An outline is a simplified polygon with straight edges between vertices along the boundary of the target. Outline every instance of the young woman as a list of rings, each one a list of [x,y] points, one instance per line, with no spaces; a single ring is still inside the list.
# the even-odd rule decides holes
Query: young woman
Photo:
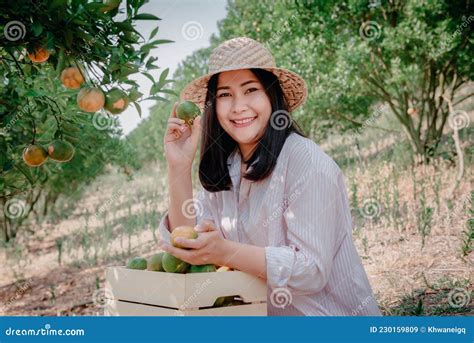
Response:
[[[224,42],[213,51],[209,61],[209,73],[191,82],[182,92],[181,98],[197,103],[204,111],[189,128],[176,115],[176,103],[173,109],[164,140],[169,180],[169,210],[162,219],[159,228],[162,238],[160,245],[162,249],[193,265],[212,264],[228,266],[264,279],[269,287],[268,315],[381,315],[362,264],[352,240],[352,223],[343,174],[335,162],[315,143],[304,135],[293,119],[290,113],[305,101],[307,93],[305,81],[293,72],[276,67],[272,54],[261,44],[244,36]],[[181,239],[180,244],[187,249],[173,247],[169,243],[171,230],[182,225],[194,226],[200,236],[194,240]],[[191,175],[192,163],[201,140],[199,176],[203,188],[194,200]],[[197,213],[188,210],[194,203]]]

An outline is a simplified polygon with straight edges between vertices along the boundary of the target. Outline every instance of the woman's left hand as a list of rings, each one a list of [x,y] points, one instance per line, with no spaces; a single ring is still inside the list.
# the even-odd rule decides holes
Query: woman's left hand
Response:
[[[227,247],[227,241],[215,227],[213,222],[204,220],[201,224],[195,226],[195,229],[198,233],[198,238],[194,239],[176,238],[176,242],[185,248],[189,248],[189,250],[172,246],[161,240],[159,241],[159,245],[163,250],[180,259],[192,265],[203,265],[208,264],[225,265],[225,259]]]

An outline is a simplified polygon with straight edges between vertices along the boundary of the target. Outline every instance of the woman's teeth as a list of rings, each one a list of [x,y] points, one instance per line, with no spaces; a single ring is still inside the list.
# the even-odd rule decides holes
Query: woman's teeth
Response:
[[[233,122],[235,126],[242,126],[248,124],[252,122],[257,118],[255,117],[253,118],[249,118],[242,120],[231,120],[231,122]]]

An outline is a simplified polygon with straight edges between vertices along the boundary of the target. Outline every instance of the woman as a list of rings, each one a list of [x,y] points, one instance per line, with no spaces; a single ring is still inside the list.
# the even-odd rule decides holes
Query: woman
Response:
[[[209,61],[209,73],[191,82],[182,92],[181,98],[195,102],[204,110],[203,117],[198,116],[190,127],[176,117],[176,103],[173,109],[164,140],[169,180],[170,207],[160,223],[162,249],[193,265],[212,264],[228,266],[264,279],[269,287],[268,315],[381,315],[363,267],[352,240],[352,223],[343,174],[334,161],[322,151],[318,145],[304,135],[292,118],[290,113],[304,102],[307,92],[305,81],[295,73],[276,67],[272,54],[261,44],[244,36],[224,42],[213,51]],[[182,225],[195,226],[200,236],[194,240],[181,239],[178,243],[187,249],[173,247],[168,243],[171,230]],[[193,160],[201,139],[199,176],[203,189],[193,201],[191,174]],[[187,209],[194,203],[197,215]],[[287,300],[283,305],[277,300],[282,297]]]

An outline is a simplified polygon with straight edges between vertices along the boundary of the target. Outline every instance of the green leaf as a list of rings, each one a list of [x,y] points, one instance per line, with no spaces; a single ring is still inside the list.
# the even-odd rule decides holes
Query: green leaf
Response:
[[[167,68],[161,73],[159,81],[160,84],[164,84],[166,80],[166,76],[167,77],[169,72],[169,68]]]
[[[154,28],[150,34],[149,39],[149,40],[153,39],[156,35],[158,32],[159,28],[158,25],[155,29]]]
[[[43,31],[43,26],[38,22],[34,22],[31,28],[34,35],[34,36],[38,37]]]
[[[160,101],[169,102],[169,100],[165,98],[155,95],[153,96],[151,96],[145,99],[146,100],[156,100]]]
[[[142,115],[142,111],[140,106],[137,102],[133,102],[138,112],[140,119]]]
[[[122,21],[124,22],[119,22],[115,23],[117,27],[123,31],[131,31],[136,32],[135,28],[133,26],[130,22],[126,21]]]
[[[14,163],[14,168],[21,172],[27,179],[31,185],[34,185],[35,182],[31,173],[31,170],[22,163],[24,162]]]
[[[138,89],[135,87],[131,89],[128,96],[130,100],[134,102],[142,96],[144,95],[140,92],[139,93]]]
[[[150,80],[151,80],[151,81],[154,85],[155,81],[154,78],[149,73],[143,72],[145,73],[141,73]]]
[[[138,14],[132,18],[135,20],[160,20],[162,19],[152,14],[144,13],[140,13],[142,14]]]
[[[169,89],[162,89],[158,92],[163,93],[170,94],[172,95],[179,96],[179,95],[176,91]]]

